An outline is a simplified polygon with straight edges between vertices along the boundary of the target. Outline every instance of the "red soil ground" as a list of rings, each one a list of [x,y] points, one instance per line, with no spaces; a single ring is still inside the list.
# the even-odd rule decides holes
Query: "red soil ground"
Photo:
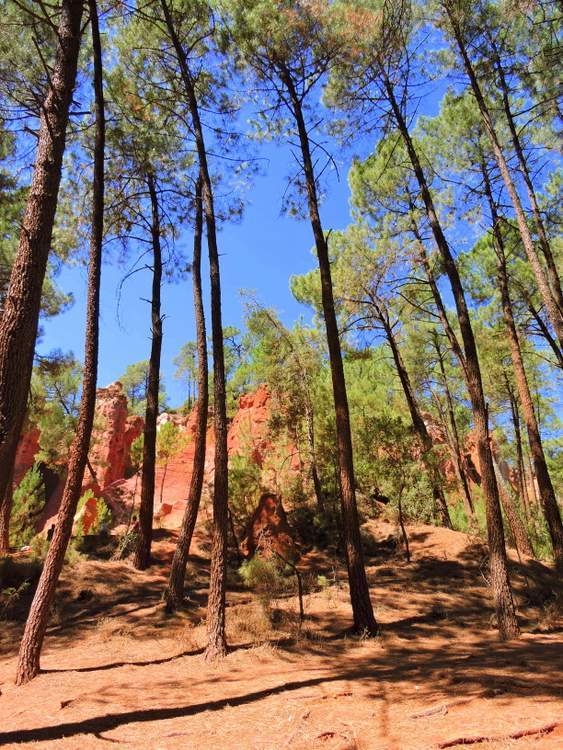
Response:
[[[223,662],[207,664],[202,657],[208,561],[201,536],[189,575],[190,606],[174,617],[165,616],[159,601],[175,539],[173,532],[160,532],[156,547],[156,565],[141,574],[123,562],[86,561],[65,570],[42,661],[43,673],[21,689],[13,686],[18,640],[23,623],[2,622],[0,650],[0,747],[45,750],[87,750],[112,747],[135,750],[223,750],[232,748],[266,750],[421,750],[468,738],[489,737],[471,747],[554,750],[563,747],[563,646],[556,605],[544,600],[554,576],[537,563],[512,561],[512,571],[524,634],[517,642],[499,643],[492,627],[483,547],[463,534],[426,526],[409,527],[413,559],[409,566],[391,543],[396,531],[391,524],[371,522],[369,529],[378,542],[368,560],[372,599],[383,634],[373,641],[346,635],[350,613],[342,565],[319,553],[310,553],[303,561],[303,572],[323,573],[329,582],[322,590],[306,595],[306,621],[300,630],[296,621],[294,596],[275,602],[276,626],[269,627],[255,598],[230,575],[228,619],[232,651]]]

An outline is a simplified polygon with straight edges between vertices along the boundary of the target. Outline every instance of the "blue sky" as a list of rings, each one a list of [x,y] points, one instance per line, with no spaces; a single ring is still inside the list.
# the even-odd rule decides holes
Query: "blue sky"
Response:
[[[310,317],[310,312],[294,300],[289,289],[289,276],[311,270],[316,262],[311,252],[313,242],[309,222],[281,215],[281,204],[287,176],[293,168],[294,161],[287,148],[269,143],[260,149],[260,155],[267,157],[268,165],[264,175],[256,177],[249,191],[245,214],[238,224],[224,226],[219,235],[222,277],[223,316],[225,325],[242,326],[243,305],[240,289],[252,289],[261,301],[277,309],[285,323],[290,324],[303,314]],[[119,377],[130,363],[148,358],[150,347],[150,308],[146,300],[150,295],[150,271],[142,271],[125,283],[117,319],[117,294],[120,282],[126,270],[106,262],[103,270],[100,346],[99,385],[106,385]],[[185,398],[184,388],[173,376],[173,360],[183,343],[195,338],[192,301],[191,276],[186,276],[183,281],[163,286],[164,335],[162,369],[171,406],[179,405]],[[82,360],[85,304],[86,268],[74,266],[63,270],[57,280],[61,290],[74,292],[75,302],[70,309],[57,317],[43,322],[43,335],[39,348],[42,354],[56,348],[72,351]],[[328,177],[328,195],[322,209],[326,227],[344,227],[349,222],[349,191],[346,178],[352,155],[348,153],[340,171],[340,182],[334,173]],[[188,230],[181,236],[179,244],[191,258],[191,236]]]

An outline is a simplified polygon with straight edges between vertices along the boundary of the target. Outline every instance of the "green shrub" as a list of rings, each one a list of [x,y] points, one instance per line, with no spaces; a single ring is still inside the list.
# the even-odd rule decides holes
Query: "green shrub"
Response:
[[[36,534],[35,525],[40,514],[44,508],[46,502],[44,481],[38,464],[34,464],[24,476],[19,485],[13,493],[13,504],[10,522],[10,546],[19,547],[28,544]]]
[[[239,569],[239,573],[245,585],[255,593],[266,615],[270,620],[272,616],[272,604],[275,599],[292,589],[292,582],[286,575],[285,564],[273,557],[267,559],[256,555],[249,560],[244,561]]]

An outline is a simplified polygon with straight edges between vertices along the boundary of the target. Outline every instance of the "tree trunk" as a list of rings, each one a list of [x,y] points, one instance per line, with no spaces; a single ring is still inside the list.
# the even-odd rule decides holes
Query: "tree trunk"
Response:
[[[444,389],[448,406],[448,416],[452,435],[450,449],[454,457],[454,465],[458,481],[462,491],[462,496],[468,519],[474,516],[474,506],[463,462],[459,436],[453,403],[453,401],[449,387],[444,365],[443,356],[438,342],[435,337],[433,343],[436,351]]]
[[[144,570],[150,565],[154,506],[156,462],[157,421],[159,405],[160,365],[163,334],[161,312],[162,258],[160,238],[160,215],[154,175],[150,172],[146,177],[151,203],[151,227],[153,258],[153,268],[151,306],[151,329],[152,339],[148,373],[147,396],[144,431],[141,492],[139,515],[139,534],[134,559],[134,567],[139,570]]]
[[[500,636],[505,640],[518,636],[519,630],[510,586],[498,488],[496,481],[492,455],[489,442],[487,407],[485,401],[477,352],[472,326],[459,273],[448,243],[442,229],[420,161],[389,79],[385,77],[384,83],[396,122],[404,142],[419,185],[427,216],[451,286],[464,347],[465,370],[466,382],[471,402],[483,491],[485,498],[490,562],[491,584],[494,598]]]
[[[537,481],[541,505],[546,519],[552,544],[555,563],[559,570],[563,570],[563,527],[560,513],[544,453],[543,446],[522,356],[519,339],[512,312],[512,306],[509,292],[505,258],[503,248],[497,241],[497,251],[499,260],[498,275],[504,319],[518,391],[527,431],[531,457]]]
[[[530,313],[538,326],[540,333],[552,350],[556,358],[557,362],[556,366],[563,370],[563,351],[555,340],[534,303],[531,296],[527,290],[520,285],[519,286],[519,291],[527,306]]]
[[[517,459],[518,485],[519,493],[522,500],[525,518],[529,521],[528,510],[529,500],[526,481],[523,451],[520,421],[518,405],[505,371],[504,375],[510,404],[512,422],[515,436],[515,440]]]
[[[492,117],[486,102],[465,45],[460,28],[453,14],[449,0],[445,0],[444,7],[467,74],[469,79],[472,91],[478,105],[485,131],[490,142],[492,150],[514,210],[520,235],[541,296],[546,307],[547,312],[560,343],[563,344],[563,313],[559,308],[548,282],[538,256],[531,234],[523,207],[493,123]]]
[[[563,315],[563,296],[560,279],[542,218],[526,157],[523,149],[514,118],[510,102],[509,91],[501,60],[494,40],[488,34],[493,53],[493,58],[498,75],[504,111],[509,128],[512,142],[518,161],[520,169],[527,191],[541,248],[546,262],[548,277],[552,293],[560,313]]]
[[[540,431],[533,405],[532,397],[524,365],[517,329],[514,319],[509,287],[503,235],[501,230],[497,207],[493,197],[490,181],[486,166],[482,164],[483,182],[490,209],[493,226],[493,238],[498,261],[497,274],[503,314],[517,387],[526,425],[531,455],[537,479],[541,505],[546,519],[552,544],[554,557],[557,568],[563,571],[563,526],[559,509],[544,453]]]
[[[165,483],[166,476],[168,467],[169,460],[168,458],[165,462],[163,469],[162,476],[160,484],[159,501],[159,506],[162,506],[163,502],[163,495]]]
[[[440,517],[443,526],[450,529],[452,528],[451,520],[447,504],[441,484],[439,473],[429,456],[433,446],[433,442],[418,407],[408,372],[405,365],[390,323],[378,302],[373,301],[376,316],[383,327],[387,340],[391,349],[397,372],[402,386],[414,429],[420,441],[422,449],[422,462],[430,478],[433,495]]]
[[[495,471],[500,497],[515,545],[519,553],[535,559],[535,556],[528,534],[519,515],[509,488],[502,475],[497,460],[494,458]]]
[[[221,304],[220,271],[214,208],[213,188],[207,160],[207,153],[196,94],[186,55],[179,38],[166,0],[160,1],[169,35],[176,52],[193,127],[202,184],[202,195],[207,234],[210,271],[214,390],[215,459],[213,491],[213,533],[207,618],[207,628],[208,644],[206,650],[206,658],[211,659],[225,655],[227,651],[225,624],[226,563],[228,518],[228,470],[226,390]]]
[[[196,419],[194,441],[194,456],[188,497],[177,544],[172,563],[168,585],[164,595],[167,611],[172,612],[180,606],[184,597],[184,581],[191,542],[197,518],[201,498],[205,467],[206,439],[208,411],[208,371],[206,329],[202,290],[201,269],[202,236],[203,230],[203,214],[201,180],[199,178],[196,185],[195,210],[194,245],[192,269],[193,293],[198,359],[198,396],[196,404]]]
[[[94,157],[92,227],[88,276],[86,325],[85,330],[85,352],[82,391],[77,428],[70,451],[67,477],[53,536],[29,613],[19,652],[16,680],[18,686],[34,678],[40,671],[40,655],[58,579],[63,566],[65,554],[72,531],[73,522],[82,487],[95,413],[99,336],[99,310],[103,232],[105,127],[102,70],[102,58],[96,1],[89,0],[90,21],[93,40],[95,108],[96,125]]]
[[[18,250],[13,266],[0,324],[0,505],[3,501],[13,467],[30,385],[42,290],[50,247],[58,197],[70,104],[75,83],[80,42],[80,28],[83,5],[82,0],[62,0],[57,39],[56,55],[47,94],[41,108],[39,135],[33,176],[25,211]]]
[[[4,501],[0,506],[0,555],[8,554],[10,550],[9,539],[11,513],[13,502],[13,490],[14,466],[12,466],[12,471],[8,481],[7,487],[5,492]]]
[[[335,310],[328,245],[325,237],[320,218],[314,168],[310,151],[309,138],[303,115],[301,103],[295,91],[289,71],[282,70],[280,74],[290,98],[297,127],[307,188],[308,206],[318,259],[321,282],[322,302],[329,354],[335,407],[343,538],[346,558],[355,632],[374,635],[379,631],[371,603],[362,550],[358,515],[356,502],[352,442],[347,394],[337,321]]]

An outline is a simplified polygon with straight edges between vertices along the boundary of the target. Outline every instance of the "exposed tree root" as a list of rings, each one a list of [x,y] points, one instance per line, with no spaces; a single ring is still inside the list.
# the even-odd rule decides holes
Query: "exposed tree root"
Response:
[[[532,729],[523,729],[511,734],[485,736],[463,737],[440,743],[437,746],[440,750],[458,745],[467,745],[485,742],[499,741],[513,739],[518,739],[529,736],[536,735],[543,735],[549,733],[562,724],[562,722],[554,722],[538,728]]]

